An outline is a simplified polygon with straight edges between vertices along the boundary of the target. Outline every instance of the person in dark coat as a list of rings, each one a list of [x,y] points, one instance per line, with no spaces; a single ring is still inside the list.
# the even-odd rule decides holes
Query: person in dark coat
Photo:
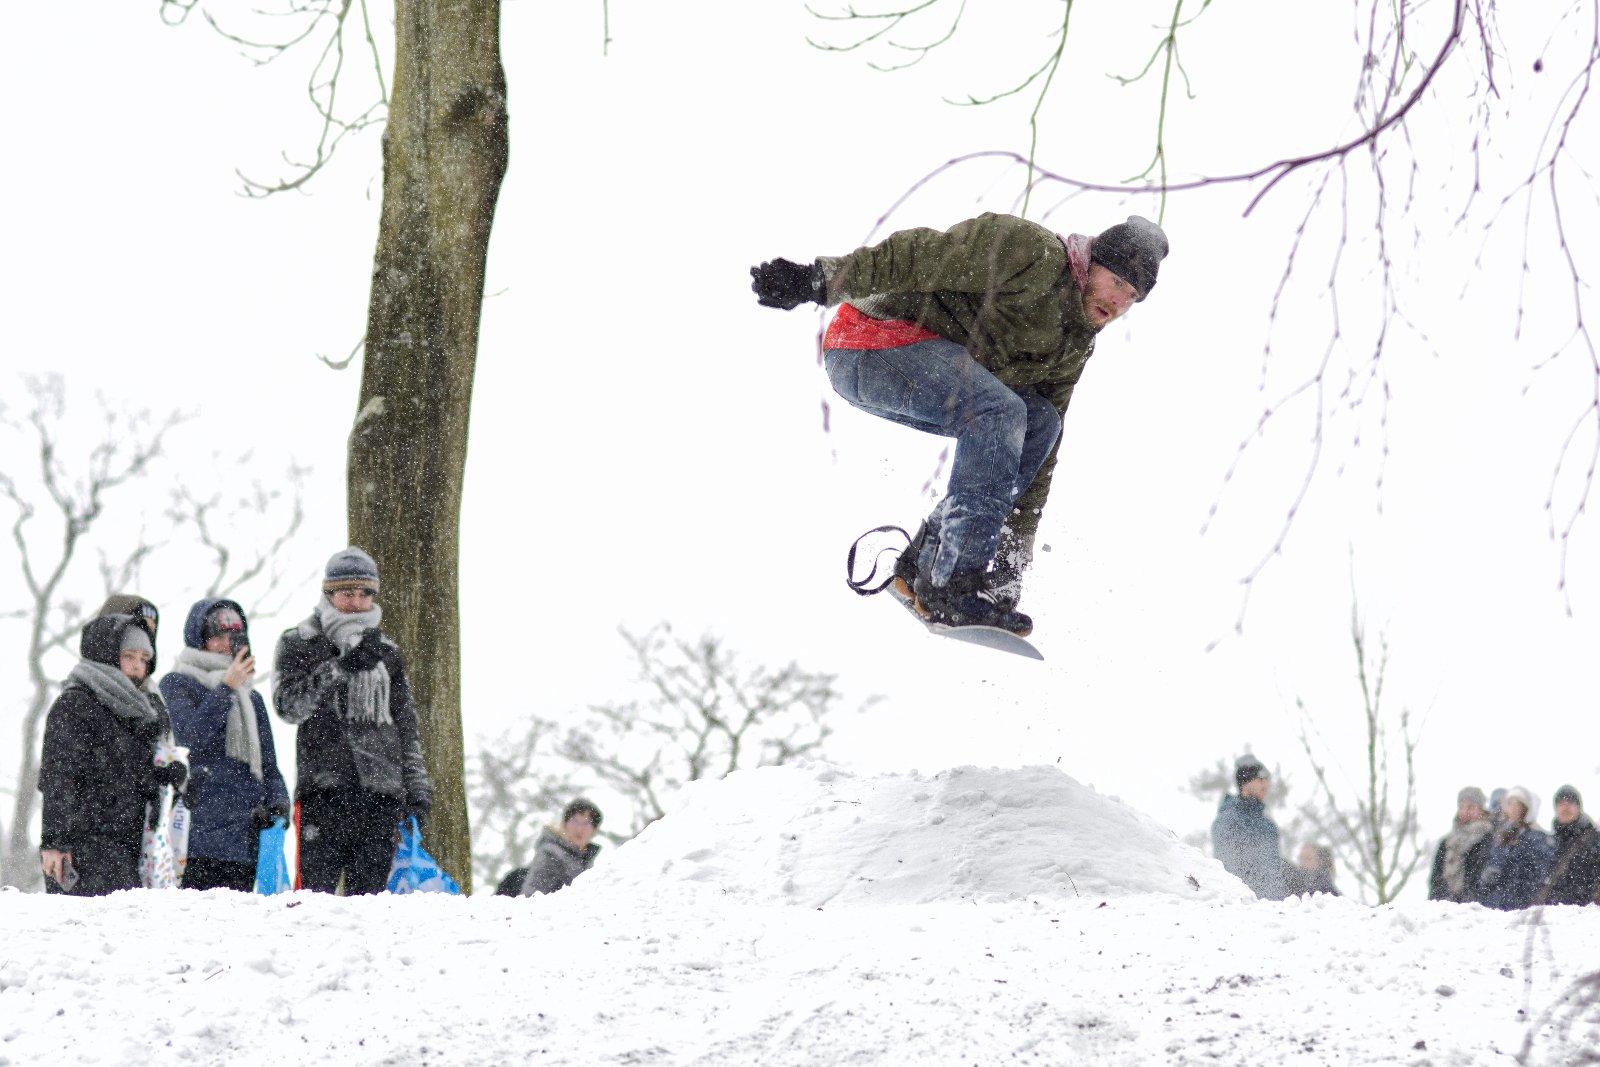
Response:
[[[343,878],[345,894],[378,893],[385,888],[395,848],[397,827],[409,815],[425,823],[434,794],[421,751],[416,710],[399,647],[382,633],[378,568],[368,553],[352,546],[333,555],[327,565],[321,596],[311,616],[279,637],[275,658],[277,679],[273,702],[280,717],[297,728],[299,882],[304,888],[333,893]]]
[[[234,601],[209,597],[193,604],[184,626],[185,647],[178,654],[176,667],[160,681],[177,742],[188,747],[191,774],[187,797],[192,813],[184,887],[198,889],[227,888],[248,892],[253,890],[261,831],[281,817],[287,823],[290,811],[286,785],[278,766],[265,701],[254,689],[255,663],[249,644],[245,611]]]
[[[1226,870],[1240,879],[1261,899],[1282,900],[1287,894],[1278,828],[1266,811],[1264,801],[1270,787],[1270,774],[1255,756],[1246,755],[1236,762],[1235,779],[1238,793],[1223,796],[1211,829],[1213,852]]]
[[[1494,836],[1494,843],[1479,881],[1482,892],[1481,900],[1486,906],[1502,910],[1515,910],[1532,906],[1550,871],[1554,853],[1550,840],[1533,822],[1537,801],[1525,787],[1517,786],[1507,790],[1501,802],[1502,821]]]
[[[602,813],[593,803],[583,798],[576,798],[563,809],[561,826],[545,826],[535,846],[535,855],[527,868],[520,892],[524,896],[554,892],[570,884],[580,874],[592,867],[601,846],[592,840],[602,821]]]
[[[1164,231],[1148,219],[1133,215],[1095,235],[1059,235],[1038,223],[1007,214],[985,213],[941,231],[918,227],[892,233],[877,245],[804,264],[778,258],[751,268],[752,288],[762,306],[791,310],[806,302],[839,307],[823,338],[825,370],[835,390],[852,405],[879,418],[956,441],[947,489],[897,562],[890,589],[938,623],[994,625],[1026,637],[1033,620],[1015,609],[1057,462],[1062,420],[1101,331],[1151,292],[1170,246]]]
[[[171,740],[169,723],[161,706],[143,687],[154,647],[147,622],[126,614],[94,619],[84,627],[80,641],[80,659],[47,714],[37,786],[42,794],[41,866],[48,891],[92,897],[140,886],[139,859],[149,806],[164,783],[180,787],[188,771],[181,761],[155,767],[157,745]]]
[[[114,615],[128,615],[142,620],[151,638],[152,647],[148,672],[140,686],[156,704],[165,707],[156,682],[156,674],[159,660],[158,643],[160,612],[153,602],[136,594],[111,594],[97,612],[97,617],[106,617]]]
[[[1487,799],[1482,789],[1471,785],[1458,792],[1458,809],[1451,829],[1440,842],[1436,850],[1429,878],[1429,899],[1463,903],[1478,902],[1481,894],[1480,879],[1494,842],[1494,822],[1487,808]]]
[[[1553,828],[1555,852],[1550,872],[1537,899],[1538,903],[1582,905],[1600,902],[1600,833],[1590,817],[1582,811],[1582,800],[1577,788],[1565,784],[1555,794]]]

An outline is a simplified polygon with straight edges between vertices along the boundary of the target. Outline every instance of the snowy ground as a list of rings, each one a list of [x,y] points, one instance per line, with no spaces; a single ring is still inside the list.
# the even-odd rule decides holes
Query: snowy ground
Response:
[[[1185,1064],[1576,1064],[1600,1050],[1600,1000],[1575,983],[1600,966],[1600,908],[1509,914],[1447,904],[1372,908],[1327,896],[1275,905],[1250,901],[1241,884],[1151,821],[1051,768],[864,777],[818,766],[745,772],[690,788],[670,816],[563,892],[540,899],[255,897],[225,892],[133,892],[91,902],[9,892],[0,896],[0,1065],[286,1064]]]

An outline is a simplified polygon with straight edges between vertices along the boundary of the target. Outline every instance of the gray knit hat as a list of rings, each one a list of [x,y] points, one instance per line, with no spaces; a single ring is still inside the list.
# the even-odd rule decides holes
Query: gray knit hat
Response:
[[[1475,786],[1469,786],[1462,789],[1458,794],[1458,803],[1470,802],[1485,810],[1488,808],[1488,799],[1483,790]]]
[[[1090,262],[1100,264],[1126,281],[1135,289],[1138,301],[1143,301],[1155,284],[1160,264],[1169,252],[1169,243],[1163,230],[1156,224],[1140,216],[1132,215],[1125,222],[1111,226],[1092,240],[1090,250]]]
[[[328,560],[322,587],[324,593],[353,589],[370,589],[375,592],[380,588],[377,564],[363,549],[351,546],[336,553]]]
[[[149,655],[153,655],[154,649],[148,633],[144,625],[135,620],[133,624],[127,625],[123,631],[120,639],[119,652],[134,651],[142,651]]]

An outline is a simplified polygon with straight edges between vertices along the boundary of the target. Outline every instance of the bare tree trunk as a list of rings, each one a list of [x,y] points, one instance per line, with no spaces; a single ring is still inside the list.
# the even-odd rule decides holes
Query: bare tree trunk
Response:
[[[371,552],[381,568],[386,630],[401,646],[418,706],[423,751],[437,791],[428,833],[430,852],[470,891],[471,860],[460,708],[458,574],[459,522],[470,407],[488,242],[508,151],[506,88],[499,47],[499,0],[399,0],[396,4],[396,63],[384,149],[383,205],[374,264],[359,411],[349,439],[348,520],[351,541]]]

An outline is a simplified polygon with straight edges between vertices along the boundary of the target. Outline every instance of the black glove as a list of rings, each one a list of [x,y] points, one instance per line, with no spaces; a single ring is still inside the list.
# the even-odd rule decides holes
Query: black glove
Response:
[[[822,268],[816,264],[798,264],[779,258],[751,268],[752,290],[757,294],[759,303],[764,306],[790,310],[807,301],[822,304],[826,302],[826,284]]]
[[[339,661],[340,668],[347,674],[363,673],[374,668],[382,657],[383,645],[381,631],[377,628],[370,628],[364,632],[360,642],[345,651]]]
[[[160,765],[154,767],[153,775],[158,785],[170,785],[174,787],[181,787],[188,774],[187,766],[181,762],[173,761],[168,763]]]
[[[408,802],[406,808],[406,817],[417,819],[419,834],[424,827],[431,810],[431,801],[416,799]]]
[[[267,807],[257,806],[252,808],[249,814],[250,828],[257,831],[268,829],[273,825],[276,817]]]

